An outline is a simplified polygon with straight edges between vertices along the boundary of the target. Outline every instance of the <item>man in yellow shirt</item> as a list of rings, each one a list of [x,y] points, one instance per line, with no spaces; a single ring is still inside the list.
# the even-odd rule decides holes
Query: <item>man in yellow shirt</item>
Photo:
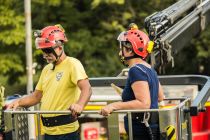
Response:
[[[15,109],[18,107],[27,107],[35,105],[38,103],[41,103],[41,110],[46,111],[61,111],[69,109],[71,111],[71,115],[61,114],[44,114],[41,116],[44,127],[45,140],[79,140],[79,135],[77,131],[79,127],[79,124],[77,120],[77,115],[81,113],[89,100],[91,95],[91,86],[89,82],[88,77],[80,61],[75,58],[67,56],[64,51],[64,43],[68,41],[65,35],[64,30],[59,24],[54,26],[47,26],[41,30],[37,30],[34,34],[36,38],[35,42],[37,49],[41,49],[43,52],[43,56],[49,64],[44,67],[41,74],[40,78],[33,94],[27,96],[16,100],[7,107],[10,109]]]

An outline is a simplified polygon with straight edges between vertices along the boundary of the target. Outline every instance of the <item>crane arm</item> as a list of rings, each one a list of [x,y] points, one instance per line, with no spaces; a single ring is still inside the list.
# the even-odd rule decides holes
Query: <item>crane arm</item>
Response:
[[[174,65],[174,61],[173,56],[179,52],[190,40],[204,30],[210,22],[210,0],[179,0],[179,1],[167,8],[159,12],[157,12],[149,16],[145,20],[145,27],[149,35],[150,39],[154,41],[155,45],[153,53],[151,55],[151,61],[152,65],[156,68],[163,69],[166,64],[170,62],[172,63],[172,68]]]

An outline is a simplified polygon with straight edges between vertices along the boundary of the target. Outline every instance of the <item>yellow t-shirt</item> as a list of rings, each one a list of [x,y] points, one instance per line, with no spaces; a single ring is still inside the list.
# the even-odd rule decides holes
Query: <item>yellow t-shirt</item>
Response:
[[[75,103],[79,98],[80,94],[80,90],[78,86],[77,85],[78,80],[80,80],[88,78],[82,65],[79,60],[76,59],[71,57],[66,57],[60,64],[56,65],[54,70],[52,70],[53,65],[51,64],[46,65],[42,71],[40,78],[36,87],[36,90],[38,90],[42,91],[41,108],[40,110],[45,111],[64,111],[68,109],[72,103]],[[78,121],[77,121],[70,124],[52,127],[44,127],[44,133],[51,135],[55,135],[64,134],[76,131],[79,127],[79,125]],[[57,116],[59,114],[43,114],[44,118],[45,117]]]

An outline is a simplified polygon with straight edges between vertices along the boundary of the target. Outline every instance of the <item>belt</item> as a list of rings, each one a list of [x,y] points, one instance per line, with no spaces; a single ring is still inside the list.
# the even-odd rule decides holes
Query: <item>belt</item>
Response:
[[[45,117],[41,116],[42,122],[44,126],[49,127],[64,125],[75,122],[76,121],[78,120],[74,118],[70,115],[58,115],[60,116],[50,117]]]

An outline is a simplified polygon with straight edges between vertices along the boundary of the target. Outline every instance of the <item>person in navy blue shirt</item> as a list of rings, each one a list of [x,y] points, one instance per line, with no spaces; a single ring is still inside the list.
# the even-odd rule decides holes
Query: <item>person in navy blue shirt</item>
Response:
[[[145,60],[148,55],[152,50],[154,43],[150,41],[147,35],[143,32],[139,30],[135,24],[132,24],[129,30],[123,32],[118,36],[118,40],[120,44],[120,48],[119,55],[123,64],[129,67],[128,76],[122,95],[122,102],[116,102],[109,104],[101,109],[100,114],[106,116],[108,116],[112,112],[116,110],[139,109],[158,109],[158,102],[162,101],[164,97],[163,91],[156,72]],[[148,132],[148,129],[144,123],[142,123],[144,115],[144,113],[132,113],[132,117],[133,137],[134,140],[156,140],[160,139],[158,116],[157,112],[155,113],[150,113],[150,117],[149,124],[150,132]],[[128,134],[128,118],[127,114],[124,118],[125,129]]]

